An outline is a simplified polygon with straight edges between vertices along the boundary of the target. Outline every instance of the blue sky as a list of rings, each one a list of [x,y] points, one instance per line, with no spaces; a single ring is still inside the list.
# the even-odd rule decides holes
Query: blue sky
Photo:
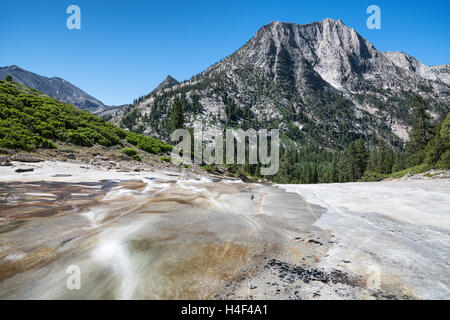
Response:
[[[0,34],[2,45],[0,52],[0,66],[16,65],[41,75],[62,77],[107,104],[114,105],[129,103],[134,99],[151,91],[169,74],[179,80],[187,79],[235,51],[251,38],[260,27],[272,21],[294,22],[300,24],[321,20],[326,17],[340,19],[374,44],[381,51],[403,51],[414,56],[427,65],[450,63],[450,0],[406,1],[401,0],[389,1],[335,1],[269,0],[185,1],[173,0],[169,1],[137,0],[120,1],[88,0],[49,0],[33,1],[15,0],[0,2]],[[371,3],[381,7],[382,30],[369,30],[366,26],[367,15],[366,10]],[[74,3],[81,8],[81,30],[68,30],[66,26],[66,8]]]

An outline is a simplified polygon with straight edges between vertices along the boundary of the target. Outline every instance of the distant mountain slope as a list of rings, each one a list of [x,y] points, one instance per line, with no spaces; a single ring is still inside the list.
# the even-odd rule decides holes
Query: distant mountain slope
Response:
[[[120,113],[128,113],[131,109],[133,105],[128,105],[115,106],[111,106],[99,109],[94,112],[96,115],[100,116],[105,119],[111,119],[112,117],[116,117]],[[152,94],[161,91],[168,90],[174,86],[179,84],[179,82],[171,76],[169,75],[149,94]],[[138,103],[146,97],[142,97],[137,99],[135,103]]]
[[[23,69],[17,66],[13,65],[14,66],[0,67],[0,80],[4,80],[7,75],[12,75],[13,80],[50,96],[60,101],[72,104],[78,108],[92,112],[106,108],[106,106],[100,101],[91,96],[69,82],[63,79],[56,77],[48,78]]]
[[[401,141],[407,139],[407,133],[411,124],[411,100],[414,93],[420,94],[428,101],[435,115],[447,113],[450,102],[450,87],[448,83],[448,67],[427,67],[414,58],[403,53],[378,51],[372,44],[342,22],[327,18],[322,21],[304,25],[290,23],[274,22],[260,28],[254,37],[234,53],[188,81],[173,86],[169,89],[155,91],[111,120],[130,129],[167,138],[169,134],[170,109],[175,96],[180,96],[183,103],[187,125],[191,127],[195,120],[203,120],[205,128],[222,128],[226,126],[280,128],[285,142],[291,141],[298,145],[313,143],[325,148],[340,148],[357,137],[363,135],[369,138],[382,137],[392,145],[399,145]]]
[[[0,81],[0,147],[13,149],[30,151],[40,148],[57,148],[57,141],[85,147],[100,145],[106,148],[131,144],[144,151],[155,154],[163,154],[169,152],[173,147],[153,138],[126,131],[86,111],[78,109],[72,105],[60,102],[35,90],[13,81]]]

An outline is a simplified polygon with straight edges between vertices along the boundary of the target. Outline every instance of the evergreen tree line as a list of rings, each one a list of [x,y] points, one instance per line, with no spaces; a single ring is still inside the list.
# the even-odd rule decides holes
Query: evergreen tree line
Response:
[[[421,96],[415,95],[411,106],[413,111],[413,126],[409,136],[409,140],[405,146],[394,145],[380,137],[374,141],[374,134],[370,137],[360,136],[356,139],[347,143],[347,147],[342,151],[328,151],[315,144],[299,147],[281,147],[279,172],[274,177],[265,177],[279,183],[323,183],[363,181],[374,181],[382,179],[387,175],[408,168],[423,164],[437,168],[450,168],[450,112],[444,120],[441,116],[434,124],[429,115],[429,106]],[[183,99],[178,97],[174,101],[170,112],[171,130],[184,127]],[[237,119],[252,110],[239,109],[232,99],[227,99],[225,113],[227,117],[226,124],[236,123]],[[240,165],[239,170],[252,176],[258,177],[260,165]],[[286,132],[288,136],[294,135],[301,139],[301,132],[296,128],[292,128]],[[301,112],[292,116],[306,120],[305,116]],[[308,125],[310,121],[303,121]],[[236,171],[235,165],[231,167]],[[293,114],[294,110],[288,110]]]
[[[425,168],[437,168],[446,169],[450,168],[450,113],[447,113],[446,119],[440,118],[433,124],[429,115],[429,106],[421,96],[415,95],[412,104],[414,124],[409,135],[409,139],[404,148],[394,148],[379,137],[377,143],[367,141],[362,136],[351,142],[343,152],[326,152],[317,148],[304,148],[296,149],[292,148],[284,150],[281,154],[279,173],[273,179],[280,183],[324,183],[380,180],[392,173],[420,165],[426,165]]]

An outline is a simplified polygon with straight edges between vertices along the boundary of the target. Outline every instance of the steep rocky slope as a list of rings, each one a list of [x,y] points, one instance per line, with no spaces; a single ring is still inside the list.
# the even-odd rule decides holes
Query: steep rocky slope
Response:
[[[242,48],[188,81],[154,91],[127,110],[120,112],[112,121],[123,125],[132,130],[168,138],[170,108],[175,96],[181,96],[188,127],[196,120],[203,120],[205,128],[222,128],[226,126],[280,128],[286,141],[303,144],[307,142],[314,142],[324,147],[337,148],[360,135],[370,137],[381,136],[394,146],[407,138],[407,132],[411,122],[411,100],[414,93],[422,95],[430,104],[435,116],[448,112],[450,93],[448,66],[427,67],[409,55],[399,52],[380,52],[368,41],[342,22],[326,18],[322,21],[304,25],[290,23],[274,22],[262,27]]]

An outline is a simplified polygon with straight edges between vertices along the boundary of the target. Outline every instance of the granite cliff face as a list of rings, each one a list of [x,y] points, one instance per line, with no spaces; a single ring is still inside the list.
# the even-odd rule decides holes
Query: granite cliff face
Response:
[[[308,141],[316,142],[325,147],[335,148],[341,146],[344,135],[346,140],[362,134],[368,136],[381,136],[394,145],[407,138],[407,131],[411,122],[411,100],[414,93],[420,94],[429,102],[435,116],[447,110],[450,100],[449,65],[428,67],[413,57],[401,52],[381,52],[354,30],[342,22],[327,18],[322,21],[304,25],[291,23],[273,22],[263,27],[239,50],[188,81],[155,90],[146,97],[114,118],[112,122],[121,123],[123,118],[127,117],[127,126],[131,129],[164,137],[168,136],[169,113],[174,97],[178,95],[182,98],[187,123],[191,124],[196,120],[204,120],[208,128],[221,128],[231,124],[242,127],[279,127],[288,138],[296,143]]]

